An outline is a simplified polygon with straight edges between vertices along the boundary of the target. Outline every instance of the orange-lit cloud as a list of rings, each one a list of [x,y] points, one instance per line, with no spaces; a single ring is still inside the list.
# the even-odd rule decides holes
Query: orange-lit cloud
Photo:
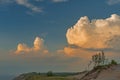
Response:
[[[95,48],[93,49],[107,48],[120,49],[120,16],[115,14],[112,14],[111,17],[104,19],[95,19],[90,21],[87,16],[83,17],[80,18],[76,24],[72,27],[68,29],[66,35],[68,44],[70,44],[78,46],[84,48]]]
[[[33,49],[29,48],[26,44],[23,44],[19,43],[17,47],[17,49],[15,53],[25,52],[29,52]]]
[[[90,49],[92,50],[88,49],[79,48],[68,46],[67,47],[63,47],[65,48],[57,51],[60,55],[61,54],[65,56],[65,57],[74,58],[79,58],[80,61],[78,62],[74,62],[77,63],[82,64],[80,63],[84,64],[88,64],[90,60],[91,61],[92,60],[92,56],[96,54],[98,54],[102,51],[98,50],[94,50]],[[120,52],[115,52],[111,50],[110,51],[108,50],[104,50],[105,56],[108,61],[112,60],[110,59],[115,59],[115,60],[119,59],[120,54],[118,53]]]
[[[25,44],[23,44],[19,43],[17,47],[17,51],[16,49],[15,53],[18,54],[22,52],[24,53],[35,52],[42,51],[46,53],[48,53],[48,50],[43,49],[44,47],[44,40],[42,38],[38,37],[36,37],[33,44],[33,47],[29,48],[31,47],[29,47]]]
[[[95,54],[97,53],[91,50],[88,50],[80,48],[75,48],[68,46],[69,47],[64,47],[64,50],[63,50],[65,54],[65,55],[73,57],[80,57],[82,59],[90,59],[93,54]]]
[[[38,51],[42,49],[43,45],[43,41],[44,43],[43,39],[42,39],[38,37],[36,37],[35,41],[34,39],[34,44],[33,49],[34,51]]]
[[[103,50],[105,51],[106,56],[111,57],[117,55],[117,54],[120,50],[120,16],[115,14],[112,14],[111,17],[104,19],[98,19],[92,20],[90,21],[87,16],[83,17],[81,17],[75,25],[67,30],[66,36],[68,44],[68,46],[67,46],[62,49],[57,51],[59,53],[63,53],[68,56],[73,57],[80,57],[82,59],[90,60],[92,55],[96,54],[98,51]]]

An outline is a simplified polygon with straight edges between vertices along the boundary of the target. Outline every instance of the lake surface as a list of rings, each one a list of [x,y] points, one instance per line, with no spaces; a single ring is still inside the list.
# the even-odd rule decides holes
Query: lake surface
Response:
[[[0,75],[0,80],[14,80],[12,79],[16,76],[10,75]]]

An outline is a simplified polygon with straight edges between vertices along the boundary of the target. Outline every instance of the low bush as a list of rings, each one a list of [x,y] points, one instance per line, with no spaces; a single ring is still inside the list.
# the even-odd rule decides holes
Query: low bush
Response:
[[[48,77],[53,76],[53,72],[52,71],[48,71],[47,74]]]

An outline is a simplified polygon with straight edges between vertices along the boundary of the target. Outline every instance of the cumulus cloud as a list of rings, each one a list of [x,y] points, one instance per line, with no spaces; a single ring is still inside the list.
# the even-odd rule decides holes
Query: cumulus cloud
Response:
[[[43,45],[43,39],[42,39],[38,37],[36,37],[36,39],[34,41],[34,48],[33,46],[34,51],[37,51],[42,49]]]
[[[110,5],[112,5],[120,3],[120,0],[108,0],[107,4],[108,3]]]
[[[21,44],[18,44],[17,48],[16,53],[25,52],[30,52],[31,51],[31,47],[30,49],[26,44],[23,43],[24,44],[19,43]]]
[[[62,2],[66,2],[70,0],[53,0],[51,1],[57,3]]]
[[[107,48],[120,49],[118,46],[120,45],[120,16],[116,14],[112,14],[109,18],[103,19],[95,19],[90,21],[87,16],[81,17],[75,25],[67,30],[66,36],[67,38],[67,42],[72,45],[78,46],[84,48],[102,49]]]
[[[44,47],[44,40],[42,38],[38,37],[36,37],[33,44],[33,47],[28,47],[26,44],[22,43],[24,44],[19,43],[17,47],[17,50],[15,52],[16,54],[23,53],[35,52],[42,51],[44,53],[48,53],[48,50],[45,50]]]

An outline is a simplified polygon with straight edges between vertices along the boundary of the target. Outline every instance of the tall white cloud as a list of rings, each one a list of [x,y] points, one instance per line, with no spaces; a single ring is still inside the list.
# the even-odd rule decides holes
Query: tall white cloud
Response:
[[[120,45],[120,16],[116,14],[112,14],[111,17],[104,19],[95,19],[90,21],[87,16],[81,17],[76,24],[72,27],[68,29],[66,35],[68,43],[74,45],[85,48],[94,48],[98,49],[103,48],[113,48],[115,49],[119,47],[116,47]]]
[[[42,44],[44,43],[43,39],[42,39],[38,37],[36,37],[36,39],[34,41],[34,45],[33,49],[36,51],[37,51],[42,49],[44,45]]]
[[[17,50],[14,52],[18,54],[22,52],[26,53],[31,52],[43,51],[44,52],[45,51],[45,53],[49,51],[44,49],[44,40],[42,38],[38,37],[36,37],[33,44],[33,47],[28,47],[26,44],[22,43],[24,44],[19,43],[17,47]]]

